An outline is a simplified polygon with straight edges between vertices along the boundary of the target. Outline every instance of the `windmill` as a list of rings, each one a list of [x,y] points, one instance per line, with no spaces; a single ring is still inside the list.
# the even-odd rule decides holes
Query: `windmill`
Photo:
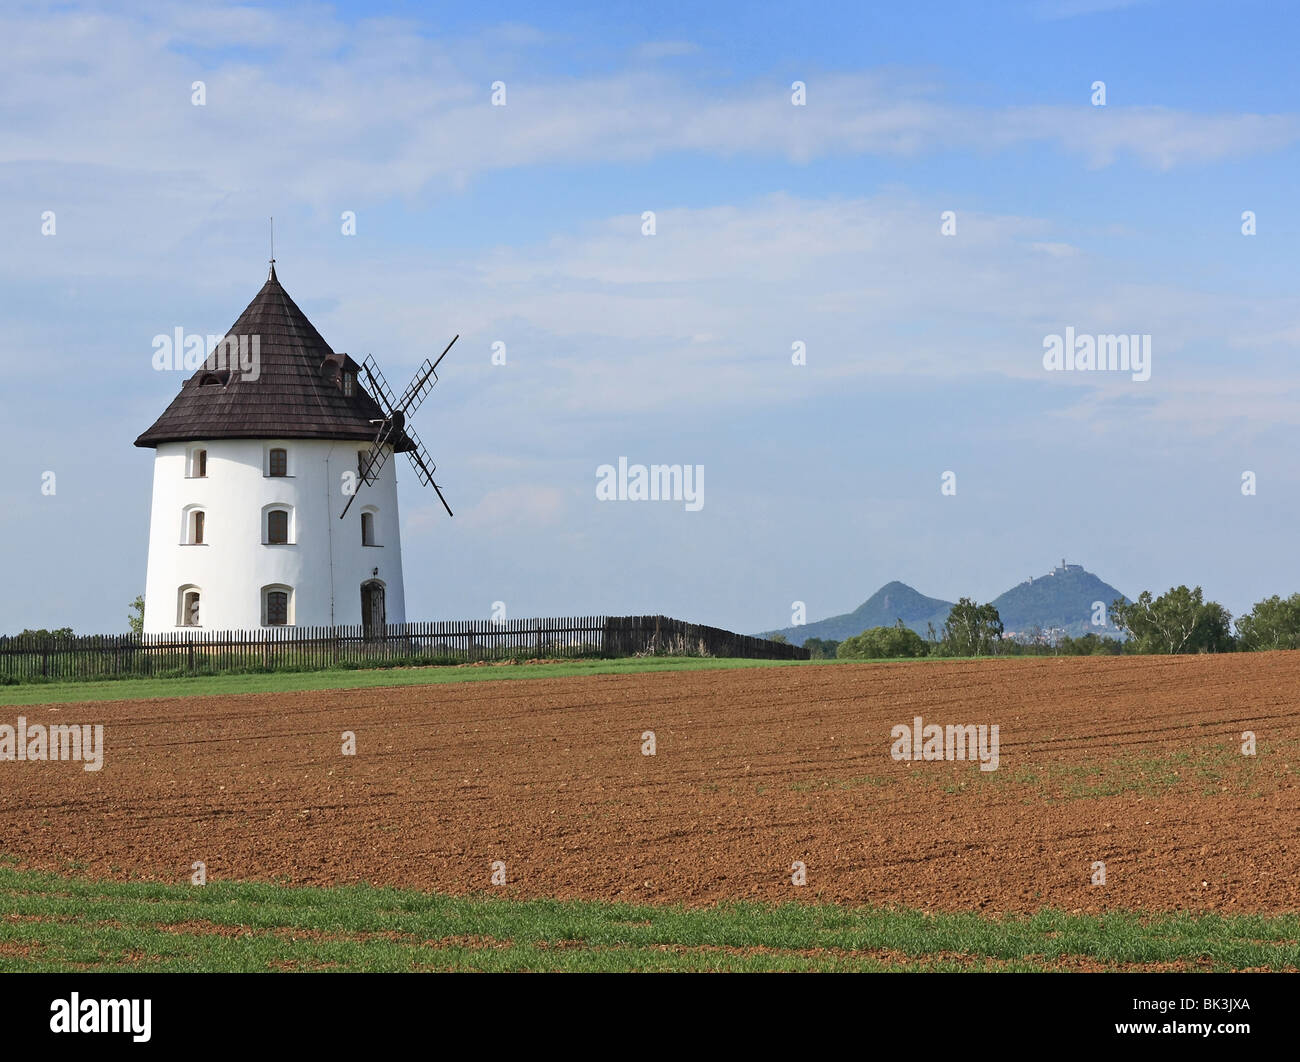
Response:
[[[387,460],[388,448],[395,448],[405,437],[412,446],[405,452],[423,486],[432,486],[450,517],[452,512],[433,476],[436,467],[425,447],[408,423],[409,416],[416,410],[438,381],[436,368],[459,337],[457,333],[436,361],[425,360],[401,398],[396,399],[373,358],[368,354],[361,365],[370,382],[368,390],[384,414],[383,418],[370,421],[378,427],[370,451],[359,461],[360,482],[344,507],[339,519],[345,516],[363,483],[372,485]]]

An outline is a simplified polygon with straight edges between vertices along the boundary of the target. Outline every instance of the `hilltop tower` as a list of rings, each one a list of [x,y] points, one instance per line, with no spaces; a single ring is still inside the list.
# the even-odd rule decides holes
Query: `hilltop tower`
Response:
[[[333,351],[279,283],[272,263],[268,279],[226,335],[253,355],[256,371],[241,371],[238,359],[211,359],[183,383],[179,394],[134,445],[156,450],[143,626],[147,633],[177,632],[192,627],[221,630],[292,626],[359,624],[370,630],[406,621],[394,453],[419,450],[400,415],[389,417],[359,380],[360,366],[347,355]]]

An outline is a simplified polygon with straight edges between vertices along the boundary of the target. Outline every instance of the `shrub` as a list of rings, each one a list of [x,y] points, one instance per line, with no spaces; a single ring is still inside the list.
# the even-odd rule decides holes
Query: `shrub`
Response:
[[[836,655],[840,658],[906,658],[925,657],[929,649],[919,634],[902,624],[901,619],[895,627],[882,626],[871,628],[838,644]]]

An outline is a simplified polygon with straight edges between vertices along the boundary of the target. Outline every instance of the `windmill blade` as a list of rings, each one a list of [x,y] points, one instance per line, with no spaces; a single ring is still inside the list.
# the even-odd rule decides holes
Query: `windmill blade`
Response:
[[[393,407],[404,411],[408,416],[416,410],[438,381],[436,367],[443,359],[459,337],[457,333],[435,361],[425,360],[416,374],[412,383]]]
[[[406,454],[415,468],[419,479],[422,484],[427,486],[433,484],[433,472],[436,471],[436,466],[423,443],[413,430],[408,429],[405,434],[414,446]]]
[[[438,379],[432,362],[427,357],[417,371],[412,383],[398,400],[396,407],[407,413],[413,412],[437,383]]]
[[[386,463],[390,449],[392,430],[386,430],[381,437],[372,444],[370,450],[359,463],[358,475],[368,485],[373,485]]]
[[[388,449],[395,449],[409,440],[410,447],[406,451],[420,481],[424,486],[432,486],[450,516],[452,511],[433,476],[436,466],[418,436],[407,425],[409,416],[422,402],[438,381],[436,369],[459,337],[457,333],[435,360],[424,359],[411,384],[399,399],[394,399],[392,391],[372,356],[367,355],[361,365],[370,383],[368,390],[384,414],[380,427],[372,448],[358,469],[365,484],[373,484],[388,455]],[[346,515],[355,496],[355,492],[345,505],[339,519]]]
[[[357,488],[349,498],[340,515],[340,521],[345,517],[352,503],[360,492],[362,485],[373,485],[387,460],[392,426],[391,420],[384,420],[376,439],[371,445],[370,450],[359,460]]]
[[[391,415],[395,409],[399,408],[394,400],[392,391],[382,373],[374,361],[372,356],[367,355],[362,363],[362,367],[366,373],[371,386],[367,389],[386,415]]]
[[[407,452],[407,456],[416,471],[417,476],[422,484],[426,486],[432,486],[450,516],[454,516],[438,484],[434,481],[433,476],[436,466],[424,445],[414,433],[408,429],[406,433],[414,445],[413,449]]]
[[[357,490],[349,497],[340,516],[341,521],[346,515],[352,503],[360,491],[361,483],[358,482]]]

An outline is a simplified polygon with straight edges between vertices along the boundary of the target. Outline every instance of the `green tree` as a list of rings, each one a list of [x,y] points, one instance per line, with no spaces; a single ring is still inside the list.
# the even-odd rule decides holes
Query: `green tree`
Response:
[[[909,658],[926,656],[928,651],[926,644],[919,634],[904,625],[901,620],[894,627],[880,626],[868,629],[839,643],[836,654],[839,658]]]
[[[1255,604],[1251,611],[1238,619],[1236,625],[1240,648],[1251,651],[1275,649],[1291,649],[1300,648],[1300,592],[1284,599],[1276,595]]]
[[[74,637],[73,629],[68,627],[53,629],[25,629],[15,637],[18,646],[25,647],[38,647],[46,644],[70,639]]]
[[[838,648],[841,642],[836,640],[812,637],[805,640],[804,647],[810,650],[812,659],[828,659],[836,657]]]
[[[787,636],[781,633],[775,633],[770,635],[767,640],[779,644],[790,644]]]
[[[128,620],[131,632],[137,635],[141,634],[143,630],[144,614],[144,599],[142,595],[138,595],[129,605],[130,611],[128,615]]]
[[[1156,598],[1148,591],[1143,591],[1135,602],[1126,602],[1121,599],[1111,603],[1113,624],[1130,635],[1132,650],[1139,653],[1174,654],[1230,651],[1233,647],[1230,613],[1218,603],[1204,600],[1201,586],[1193,589],[1181,585]]]
[[[1120,639],[1107,636],[1100,636],[1094,632],[1089,632],[1075,639],[1067,636],[1061,638],[1056,645],[1057,655],[1073,656],[1094,655],[1121,655],[1124,651],[1125,643]]]
[[[981,605],[964,596],[951,610],[943,628],[942,646],[945,654],[959,656],[979,656],[991,654],[997,650],[1004,628],[997,610],[991,603]]]

